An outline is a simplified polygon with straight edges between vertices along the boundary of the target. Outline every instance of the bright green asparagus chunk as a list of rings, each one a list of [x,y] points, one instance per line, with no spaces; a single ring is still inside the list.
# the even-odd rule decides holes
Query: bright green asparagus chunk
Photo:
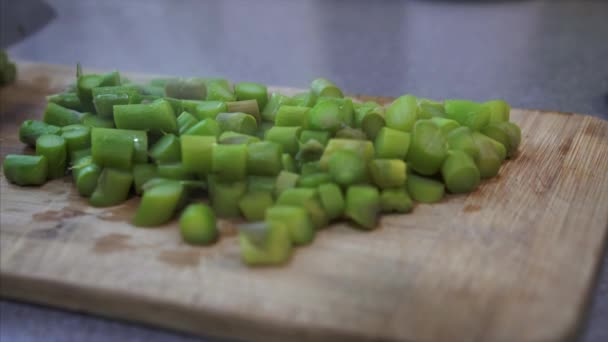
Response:
[[[169,102],[163,99],[160,99],[148,104],[117,105],[113,107],[116,127],[120,129],[147,130],[169,133],[178,133],[176,116]]]
[[[221,113],[216,116],[216,120],[221,132],[230,131],[246,134],[249,135],[254,135],[256,131],[257,127],[257,123],[255,118],[251,115],[239,112],[234,113]]]
[[[407,190],[411,197],[416,201],[424,203],[434,203],[439,201],[443,198],[445,191],[444,184],[438,181],[420,176],[410,173],[407,177]]]
[[[502,145],[494,140],[478,132],[473,132],[472,137],[479,150],[479,154],[475,159],[475,163],[479,169],[481,178],[484,179],[493,177],[498,174],[503,159],[503,154],[506,155],[506,151]]]
[[[213,150],[216,140],[216,138],[212,136],[205,136],[185,135],[180,138],[181,142],[181,159],[184,166],[189,172],[201,176],[207,175],[212,172]]]
[[[138,208],[133,219],[133,224],[142,227],[149,227],[158,226],[167,223],[175,214],[179,204],[184,194],[184,187],[177,181],[167,181],[163,183],[145,190]]]
[[[255,100],[244,100],[242,101],[236,101],[226,102],[226,111],[231,113],[235,113],[240,112],[251,115],[255,118],[257,123],[261,122],[262,119],[261,116],[257,101]]]
[[[457,121],[440,117],[431,117],[433,118],[429,119],[431,122],[435,123],[442,133],[446,136],[452,131],[457,128],[461,126],[460,125]]]
[[[463,151],[455,150],[450,150],[448,156],[442,166],[441,171],[443,179],[448,190],[453,193],[463,193],[472,192],[480,184],[480,173],[472,157]]]
[[[277,177],[257,176],[248,176],[248,192],[269,192],[274,194]]]
[[[177,118],[177,123],[179,134],[181,135],[183,134],[191,128],[197,123],[200,121],[193,115],[188,112],[184,111]]]
[[[407,166],[404,161],[397,159],[374,159],[370,165],[370,169],[373,182],[381,189],[400,187],[405,185]]]
[[[46,157],[42,155],[23,155],[7,154],[4,160],[3,167],[4,173],[9,182],[22,186],[31,185],[41,185],[46,182],[48,175],[48,162]]]
[[[218,137],[221,131],[219,125],[214,119],[208,118],[200,121],[193,126],[182,134],[182,136],[188,135],[207,136]]]
[[[107,128],[114,128],[114,122],[113,118],[103,118],[91,113],[84,113],[81,117],[81,121],[80,123],[85,126],[92,128],[96,127]]]
[[[248,145],[247,160],[247,170],[249,174],[263,176],[275,176],[283,169],[282,160],[282,146],[276,143],[269,141],[265,141],[263,142],[253,143]]]
[[[311,91],[306,92],[295,94],[292,98],[294,103],[294,105],[299,106],[309,107],[310,108],[314,106],[316,102],[317,98],[315,94]]]
[[[271,192],[267,191],[258,191],[254,192],[249,192],[241,197],[238,204],[241,212],[247,221],[260,221],[264,219],[266,210],[271,207],[274,203],[273,197]]]
[[[432,175],[438,172],[443,162],[447,156],[448,147],[446,138],[439,127],[433,122],[429,120],[418,120],[413,128],[411,142],[407,156],[408,166],[418,173],[425,175]]]
[[[241,82],[234,85],[234,90],[238,101],[249,100],[255,100],[257,103],[260,111],[265,107],[268,101],[268,96],[267,87],[262,84],[250,82]]]
[[[401,159],[405,159],[409,150],[411,141],[411,135],[408,133],[386,127],[382,127],[376,137],[374,144],[375,152],[375,156],[378,158]]]
[[[500,143],[505,147],[506,151],[506,155],[509,157],[513,156],[516,152],[518,148],[521,141],[521,131],[519,127],[515,124],[511,122],[504,121],[502,122],[497,122],[491,123],[482,129],[480,132]]]
[[[94,163],[102,167],[108,167],[125,169],[130,170],[133,164],[134,158],[134,140],[128,133],[124,133],[120,130],[101,128],[93,128],[91,135],[91,150]]]
[[[288,153],[293,156],[298,152],[299,148],[298,140],[299,134],[301,130],[299,127],[277,127],[275,126],[268,130],[265,135],[265,140],[270,141],[277,143],[282,146],[283,152]]]
[[[349,150],[337,150],[331,157],[328,164],[328,170],[333,181],[342,186],[348,186],[354,184],[358,184],[367,182],[368,178],[367,163],[356,153]]]
[[[76,150],[71,152],[69,156],[69,161],[72,166],[76,164],[79,160],[86,157],[90,158],[92,163],[92,153],[91,148],[87,148],[87,149]]]
[[[36,154],[45,156],[48,163],[48,179],[54,179],[63,177],[65,175],[67,163],[67,147],[65,139],[56,135],[41,135],[36,142]]]
[[[165,86],[165,95],[172,98],[181,99],[204,100],[207,96],[207,89],[205,84],[203,80],[195,78],[190,78],[188,79],[173,79],[167,82]]]
[[[155,162],[160,163],[172,163],[179,162],[181,158],[180,138],[172,134],[166,134],[161,138],[151,147],[149,152],[150,156]]]
[[[92,89],[93,102],[98,116],[102,118],[106,118],[113,119],[113,109],[114,105],[127,105],[140,103],[142,99],[137,88],[131,85],[122,86],[100,87]]]
[[[65,139],[67,147],[67,151],[69,155],[74,151],[91,148],[91,128],[80,124],[75,124],[62,127],[61,132],[62,130],[61,136]]]
[[[472,132],[471,128],[464,126],[462,126],[448,133],[447,140],[449,149],[454,150],[459,150],[463,151],[468,154],[474,159],[478,158],[479,154],[479,148],[473,139]]]
[[[88,197],[93,193],[97,185],[101,172],[102,171],[100,167],[92,162],[92,157],[88,156],[80,159],[73,165],[72,170],[72,175],[78,191],[81,196]]]
[[[276,113],[275,120],[275,126],[298,127],[307,127],[308,115],[310,108],[301,106],[285,105],[281,105]]]
[[[244,181],[236,181],[225,182],[221,181],[214,176],[208,177],[209,184],[210,198],[212,205],[214,211],[218,217],[230,218],[239,217],[240,215],[240,209],[238,205],[241,198],[247,191],[247,183]]]
[[[289,231],[289,235],[293,244],[296,245],[304,245],[310,243],[315,238],[316,231],[308,213],[304,208],[298,206],[284,205],[277,205],[266,210],[265,217],[267,222],[277,222],[283,224]]]
[[[300,163],[300,175],[302,176],[320,172],[321,172],[325,171],[321,169],[319,161],[308,161],[310,162],[306,162]]]
[[[260,142],[259,138],[255,136],[229,131],[226,131],[221,134],[218,141],[221,144],[247,144],[247,145]]]
[[[333,154],[337,151],[344,150],[348,150],[356,153],[359,158],[366,164],[370,162],[374,157],[374,145],[369,141],[356,140],[348,139],[331,139],[328,143],[320,160],[320,165],[322,170],[327,170],[329,162]]]
[[[446,100],[444,105],[447,118],[457,121],[462,125],[470,128],[473,130],[477,131],[484,127],[489,123],[490,117],[490,113],[489,108],[481,104],[472,101],[464,100]]]
[[[387,213],[406,213],[410,212],[413,208],[413,202],[404,186],[399,188],[395,188],[387,189],[382,190],[380,197],[380,204],[382,212]]]
[[[316,188],[320,185],[330,183],[332,182],[332,178],[330,174],[326,172],[318,172],[310,174],[301,175],[297,183],[297,187],[306,188]]]
[[[294,105],[295,101],[289,97],[278,93],[272,93],[267,103],[264,107],[261,114],[263,120],[268,121],[274,122],[275,120],[276,114],[281,105]]]
[[[247,174],[248,154],[247,145],[221,145],[217,144],[213,146],[212,157],[212,172],[217,175],[218,179],[222,181],[237,181],[245,179]]]
[[[224,101],[222,102],[236,101],[236,96],[230,87],[226,87],[226,84],[223,82],[212,81],[214,82],[207,82],[207,95],[206,100],[211,101]]]
[[[180,217],[180,229],[181,235],[184,241],[190,244],[197,245],[207,245],[216,241],[218,237],[218,232],[215,215],[212,209],[208,206],[204,204],[191,204],[183,211]]]
[[[412,95],[405,95],[396,99],[387,109],[385,115],[386,127],[406,132],[411,131],[418,116],[418,111],[417,98]]]
[[[313,130],[319,130],[334,133],[347,124],[343,121],[342,112],[340,106],[338,103],[330,101],[318,101],[313,108],[311,108],[308,114],[308,123],[307,127]]]
[[[324,146],[316,140],[309,140],[304,143],[300,143],[300,147],[298,152],[295,157],[296,160],[303,162],[318,161],[321,157],[324,151]]]
[[[446,117],[445,109],[443,103],[435,101],[429,99],[420,98],[418,101],[418,119],[429,119],[435,117]]]
[[[136,194],[141,194],[143,191],[143,185],[147,183],[150,180],[159,177],[157,166],[153,164],[135,164],[133,168],[133,172],[134,184]]]
[[[120,77],[119,72],[116,71],[105,74],[97,74],[77,75],[77,93],[84,110],[88,112],[94,112],[95,108],[93,102],[93,89],[99,87],[112,86],[116,86],[120,85]]]
[[[31,147],[35,147],[36,141],[41,135],[52,134],[58,135],[61,134],[61,127],[53,125],[50,125],[44,122],[36,120],[25,120],[20,127],[19,134],[19,138],[21,142],[26,144]]]
[[[300,177],[297,173],[286,171],[281,171],[277,177],[275,187],[275,197],[279,197],[284,191],[291,188],[295,188]]]
[[[73,92],[63,92],[65,93],[60,93],[52,95],[47,96],[46,99],[49,102],[55,103],[63,107],[74,110],[80,112],[84,110],[81,104],[77,93]]]
[[[344,197],[340,188],[337,184],[333,183],[319,184],[318,191],[319,198],[323,208],[327,214],[330,220],[335,220],[343,215],[345,206]]]
[[[482,105],[488,109],[490,114],[489,115],[489,123],[508,122],[510,118],[510,105],[506,102],[502,100],[492,100],[483,103]]]
[[[99,128],[92,128],[91,133],[91,142],[92,150],[94,151],[97,142],[97,147],[103,149],[106,142],[123,141],[127,140],[132,142],[133,150],[133,161],[139,163],[146,163],[148,160],[148,138],[145,131],[117,129]],[[107,148],[107,152],[111,154],[112,150]],[[120,154],[123,153],[117,150],[116,153]],[[96,159],[95,152],[94,153],[94,159]],[[106,164],[97,164],[101,166]]]
[[[345,139],[364,140],[368,140],[368,137],[364,131],[360,129],[348,127],[344,127],[336,132],[335,137],[335,138],[340,139]]]
[[[263,226],[257,230],[263,230],[263,240],[258,242],[244,225],[239,230],[239,242],[242,260],[247,264],[252,266],[257,265],[275,265],[284,263],[288,261],[292,251],[291,240],[289,230],[285,225],[275,221],[256,223],[251,225]]]
[[[286,205],[299,206],[304,208],[307,210],[316,229],[320,229],[326,227],[329,221],[328,215],[324,210],[319,200],[318,194],[316,189],[302,188],[291,188],[283,191],[277,200],[276,205]]]
[[[373,102],[371,102],[368,104],[355,109],[355,118],[356,126],[365,132],[366,136],[373,140],[375,139],[382,128],[386,125],[385,116],[385,108]]]
[[[90,204],[95,207],[105,207],[117,205],[127,200],[133,180],[132,172],[113,168],[106,167],[102,171],[95,189],[90,198]]]
[[[370,230],[376,227],[379,211],[380,213],[380,196],[378,191],[375,187],[362,185],[349,186],[346,193],[345,208],[345,215],[359,226],[364,229]]]
[[[327,79],[323,78],[318,78],[313,80],[311,84],[311,92],[317,96],[315,97],[334,97],[341,98],[344,96],[342,92],[334,83]]]
[[[44,113],[43,121],[48,124],[62,127],[63,126],[80,123],[80,119],[82,114],[74,110],[66,108],[54,103],[49,102]]]
[[[208,118],[215,119],[219,113],[227,112],[227,106],[225,102],[219,101],[203,101],[195,107],[193,114],[200,120],[203,120]]]
[[[160,176],[168,179],[179,180],[188,180],[193,178],[193,173],[189,172],[189,170],[185,167],[183,163],[179,162],[177,163],[173,163],[159,164],[157,167],[159,177]]]
[[[330,133],[325,131],[306,130],[302,130],[299,138],[299,142],[301,143],[305,143],[310,140],[315,140],[321,144],[321,145],[326,146],[330,138]]]

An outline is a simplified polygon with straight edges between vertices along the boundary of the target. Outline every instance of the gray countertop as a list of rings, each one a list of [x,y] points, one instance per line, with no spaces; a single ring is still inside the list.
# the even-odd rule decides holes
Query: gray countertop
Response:
[[[391,96],[409,93],[432,98],[506,99],[515,107],[584,113],[608,118],[608,0],[491,1],[392,1],[388,0],[244,1],[148,0],[18,1],[0,0],[0,42],[13,58],[50,63],[73,64],[80,62],[86,67],[181,75],[219,75],[235,80],[248,80],[283,86],[304,87],[314,78],[322,75],[333,80],[350,93]],[[21,303],[0,301],[0,341],[96,341],[119,340],[144,341],[193,341],[197,338],[152,328]],[[608,260],[605,256],[581,337],[585,341],[604,341],[608,338],[608,294]]]

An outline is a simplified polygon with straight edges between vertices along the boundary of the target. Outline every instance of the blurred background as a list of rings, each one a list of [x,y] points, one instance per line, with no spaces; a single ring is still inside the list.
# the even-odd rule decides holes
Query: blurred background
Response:
[[[213,1],[193,0],[24,0],[18,1],[0,0],[0,45],[14,59],[48,63],[74,65],[79,61],[84,67],[188,76],[220,76],[237,81],[255,81],[279,86],[306,87],[312,79],[321,76],[330,78],[350,94],[393,96],[409,93],[431,98],[505,99],[515,107],[583,113],[608,118],[608,0],[428,0],[408,1],[386,0],[260,0],[256,1],[236,0]],[[1,301],[0,306],[0,341],[39,339],[62,341],[161,340],[191,341],[192,337],[30,305]],[[608,276],[602,271],[582,338],[587,341],[608,340],[608,297]]]

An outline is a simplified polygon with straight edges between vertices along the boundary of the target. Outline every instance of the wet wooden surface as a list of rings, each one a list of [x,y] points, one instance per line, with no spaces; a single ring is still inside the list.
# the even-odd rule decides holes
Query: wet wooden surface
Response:
[[[132,199],[123,205],[104,209],[91,208],[78,196],[69,179],[52,181],[39,188],[20,188],[7,183],[3,175],[0,179],[0,295],[197,333],[263,340],[333,340],[337,339],[525,341],[560,340],[572,337],[578,326],[604,245],[608,223],[608,122],[588,116],[520,110],[514,110],[511,117],[522,127],[523,141],[518,157],[504,164],[498,177],[487,182],[469,196],[449,196],[436,205],[417,205],[412,214],[382,217],[380,227],[372,232],[355,231],[346,224],[337,224],[319,234],[313,245],[298,249],[289,264],[281,268],[250,269],[240,264],[234,229],[229,223],[222,223],[222,240],[212,247],[200,248],[182,244],[174,222],[157,229],[137,229],[128,223],[138,199]],[[0,91],[2,125],[0,143],[1,154],[24,151],[16,136],[17,124],[26,118],[40,118],[44,105],[44,95],[65,86],[73,77],[72,68],[23,64],[18,84]]]

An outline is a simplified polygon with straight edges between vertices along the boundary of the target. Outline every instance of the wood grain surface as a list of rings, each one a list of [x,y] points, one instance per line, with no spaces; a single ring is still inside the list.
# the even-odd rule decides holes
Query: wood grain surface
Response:
[[[608,223],[608,122],[589,116],[513,109],[512,118],[522,127],[523,137],[519,155],[502,166],[499,176],[482,184],[477,191],[467,196],[449,196],[436,205],[417,204],[412,214],[384,216],[378,229],[371,232],[356,231],[347,224],[337,224],[319,233],[313,245],[299,249],[284,268],[248,268],[241,264],[233,224],[221,222],[222,239],[215,246],[202,248],[182,244],[175,222],[156,229],[136,228],[128,223],[139,200],[135,198],[123,205],[104,209],[91,208],[76,192],[69,178],[52,181],[39,188],[19,188],[0,178],[0,296],[47,304],[201,334],[265,341],[320,340],[485,341],[553,341],[573,338],[584,308],[606,238]],[[45,95],[60,89],[73,79],[73,68],[21,63],[19,83],[0,91],[0,154],[25,151],[16,136],[17,126],[25,118],[41,118]]]

